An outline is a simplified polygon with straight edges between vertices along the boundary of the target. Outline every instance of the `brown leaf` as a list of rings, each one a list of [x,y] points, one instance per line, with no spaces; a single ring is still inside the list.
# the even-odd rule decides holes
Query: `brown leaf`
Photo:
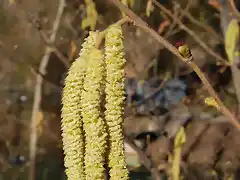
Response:
[[[219,3],[218,4],[217,0],[209,0],[208,3],[210,5],[217,9],[219,11],[221,7]]]
[[[160,34],[164,31],[167,26],[169,26],[170,22],[167,20],[165,21],[164,21],[159,25],[158,32]]]

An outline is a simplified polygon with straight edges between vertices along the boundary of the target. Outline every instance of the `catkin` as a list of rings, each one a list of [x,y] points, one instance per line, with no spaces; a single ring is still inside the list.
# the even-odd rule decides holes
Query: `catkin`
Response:
[[[85,134],[85,157],[84,157],[86,180],[104,180],[104,169],[106,146],[106,139],[107,137],[105,124],[103,120],[100,115],[100,102],[101,88],[103,79],[104,65],[104,57],[101,51],[93,47],[89,56],[89,60],[88,65],[86,72],[86,76],[84,82],[84,91],[82,92],[82,96],[81,100],[82,108],[83,126]]]
[[[107,125],[109,136],[109,146],[108,165],[110,169],[110,176],[111,180],[125,180],[129,179],[128,175],[128,171],[126,167],[126,163],[124,153],[124,145],[123,122],[123,114],[124,92],[124,66],[126,61],[124,55],[123,35],[121,26],[117,25],[111,25],[108,29],[105,39],[105,50],[106,72],[106,90],[105,88],[106,96],[106,106],[105,117]]]
[[[90,32],[89,36],[84,40],[86,41],[82,44],[82,48],[80,52],[80,57],[74,62],[73,62],[65,79],[65,86],[63,90],[62,97],[62,105],[63,103],[62,111],[62,115],[61,113],[62,119],[61,124],[62,132],[63,148],[65,156],[64,159],[64,164],[66,168],[66,174],[69,180],[85,180],[84,169],[84,160],[83,162],[84,154],[84,144],[83,125],[81,115],[81,105],[80,103],[83,86],[83,82],[85,74],[86,66],[86,62],[89,56],[91,48],[95,46],[96,42],[96,32]]]

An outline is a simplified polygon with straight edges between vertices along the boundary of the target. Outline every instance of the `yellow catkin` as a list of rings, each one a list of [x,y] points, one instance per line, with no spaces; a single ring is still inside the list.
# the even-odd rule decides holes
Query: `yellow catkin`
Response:
[[[125,180],[129,179],[128,175],[128,171],[126,167],[126,164],[124,152],[124,145],[123,122],[123,114],[124,92],[124,67],[126,61],[124,57],[123,35],[122,31],[121,26],[115,25],[109,26],[109,28],[105,38],[105,50],[106,72],[106,106],[105,117],[107,125],[109,136],[109,146],[108,165],[110,169],[110,176],[111,180]]]
[[[81,100],[82,108],[83,126],[85,133],[85,158],[84,156],[86,180],[104,180],[104,168],[106,148],[106,139],[107,137],[105,124],[103,120],[100,115],[100,104],[101,88],[103,80],[104,64],[104,59],[103,55],[101,51],[95,48],[93,48],[90,53],[89,58],[88,65],[84,82],[84,91],[82,92],[82,96]]]
[[[66,168],[66,174],[69,180],[81,180],[85,179],[84,170],[84,140],[81,113],[81,105],[80,103],[84,77],[85,76],[86,62],[90,53],[90,49],[95,46],[96,38],[96,33],[90,32],[89,36],[87,37],[85,41],[82,45],[82,48],[80,52],[80,57],[74,62],[72,64],[65,79],[65,86],[63,90],[62,97],[62,105],[63,103],[62,112],[62,120],[61,122],[62,132],[63,148],[65,156],[64,159],[64,164]]]

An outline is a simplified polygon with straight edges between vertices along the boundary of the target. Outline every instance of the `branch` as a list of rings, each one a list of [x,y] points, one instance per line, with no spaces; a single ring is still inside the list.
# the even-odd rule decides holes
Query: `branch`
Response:
[[[194,24],[200,27],[205,30],[205,31],[210,33],[217,39],[221,42],[224,42],[224,39],[210,26],[204,23],[202,23],[193,17],[189,12],[185,10],[180,7],[182,14],[186,17]],[[176,4],[180,6],[180,4],[178,3]]]
[[[220,108],[220,110],[224,115],[228,117],[230,122],[240,131],[240,125],[236,118],[235,117],[226,106],[225,106],[216,93],[213,88],[208,81],[204,74],[201,70],[195,63],[194,61],[191,61],[192,56],[190,59],[186,59],[181,56],[178,51],[176,47],[175,47],[156,32],[147,25],[143,20],[124,5],[118,0],[111,0],[117,7],[127,15],[128,15],[135,25],[141,28],[151,35],[154,38],[161,44],[170,51],[181,60],[194,70],[195,72],[201,80],[204,86],[212,97],[215,99]]]
[[[190,29],[185,25],[178,19],[176,19],[175,18],[169,10],[167,9],[157,1],[155,0],[153,0],[153,3],[160,9],[169,16],[173,19],[177,20],[176,21],[176,22],[180,27],[182,29],[188,33],[204,50],[212,56],[214,57],[222,63],[229,66],[230,65],[229,62],[215,52],[206,44],[195,34],[195,32]]]
[[[34,95],[34,99],[32,112],[31,123],[30,134],[29,151],[30,165],[29,176],[29,180],[33,180],[35,179],[36,163],[36,154],[38,137],[37,132],[37,114],[40,108],[41,95],[42,91],[42,86],[43,80],[42,76],[38,74],[36,77],[36,83]],[[65,0],[60,0],[58,10],[56,17],[56,18],[53,24],[52,33],[49,40],[52,44],[55,42],[56,37],[60,24],[61,19],[64,11],[65,4]],[[45,54],[42,59],[40,64],[39,71],[42,75],[46,75],[46,69],[50,56],[53,51],[51,47],[46,47]]]
[[[237,17],[239,20],[240,18],[240,13],[236,7],[235,2],[234,4],[234,0],[229,0],[230,4],[232,8],[232,9]],[[223,8],[224,8],[224,7],[223,6]]]
[[[222,31],[225,38],[225,39],[229,37],[226,37],[226,33],[230,23],[235,17],[230,16],[231,10],[229,6],[228,1],[225,2],[219,1],[219,4],[221,4],[220,19]],[[238,104],[238,113],[240,113],[240,83],[239,79],[238,79],[240,75],[240,71],[238,67],[238,62],[240,62],[240,57],[238,56],[234,56],[233,61],[233,62],[230,67],[231,67],[232,76],[232,80],[235,88],[235,94],[237,98]],[[235,49],[239,49],[240,45],[240,41],[238,41],[236,45]],[[230,2],[236,9],[234,2],[230,1]],[[225,45],[226,47],[226,44]]]
[[[142,164],[143,165],[144,165],[146,169],[148,169],[151,173],[154,180],[161,180],[160,176],[158,172],[157,168],[153,167],[153,164],[144,151],[143,151],[138,147],[134,144],[130,137],[127,137],[129,136],[125,134],[125,142],[129,144],[137,153],[140,160]]]
[[[50,46],[48,47],[53,49],[52,50],[55,54],[60,60],[64,65],[67,68],[69,68],[70,64],[69,61],[63,54],[56,46],[53,41],[53,43],[49,40],[51,39],[48,39],[45,33],[41,30],[39,30],[40,34],[40,35],[42,38],[44,42],[47,46]]]

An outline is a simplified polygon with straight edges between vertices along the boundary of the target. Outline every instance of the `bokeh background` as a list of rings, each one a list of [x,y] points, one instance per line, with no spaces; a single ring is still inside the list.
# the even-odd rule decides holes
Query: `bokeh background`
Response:
[[[122,13],[112,4],[111,0],[50,0],[0,0],[0,124],[0,180],[24,180],[29,178],[31,164],[29,160],[29,154],[36,153],[36,180],[65,180],[61,134],[61,94],[64,83],[64,78],[70,65],[77,57],[83,41],[88,34],[89,30],[103,30],[113,23],[121,19]],[[184,128],[186,135],[186,143],[182,146],[181,175],[184,179],[195,180],[226,179],[240,179],[239,173],[240,153],[239,133],[216,108],[207,106],[204,102],[204,98],[208,97],[208,93],[195,73],[148,34],[131,24],[123,25],[125,50],[127,63],[125,68],[126,76],[125,87],[126,91],[125,124],[126,156],[132,180],[158,179],[170,179],[174,146],[174,139],[180,127]],[[239,88],[240,84],[238,67],[240,62],[237,57],[235,66],[225,66],[229,61],[225,50],[226,46],[225,42],[227,27],[233,18],[239,19],[238,9],[240,5],[238,1],[216,0],[124,0],[125,4],[172,44],[179,42],[187,43],[190,47],[196,63],[206,75],[214,88],[227,107],[238,117],[240,94]],[[33,118],[38,125],[33,131],[32,124]],[[34,149],[34,142],[30,141],[36,136],[38,141]],[[61,13],[61,3],[66,3]],[[57,31],[53,31],[53,26],[57,24]],[[37,78],[43,79],[40,84]],[[45,68],[42,61],[46,61]],[[52,34],[57,35],[53,39]]]

